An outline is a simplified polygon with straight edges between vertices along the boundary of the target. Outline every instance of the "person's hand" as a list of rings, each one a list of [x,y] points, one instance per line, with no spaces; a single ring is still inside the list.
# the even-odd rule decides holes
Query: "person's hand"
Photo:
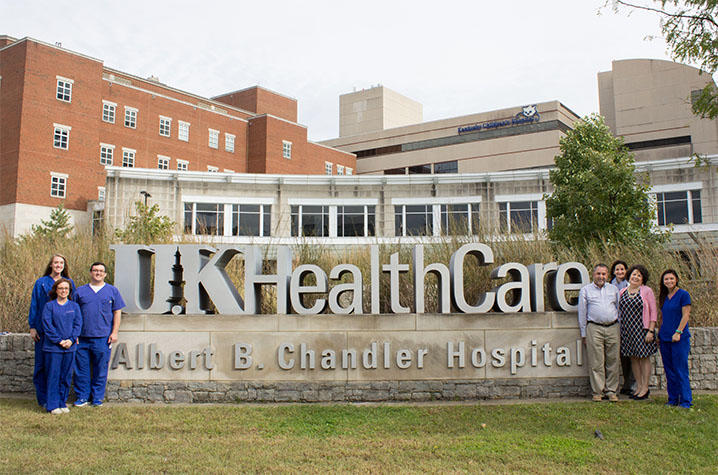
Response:
[[[653,331],[648,331],[646,334],[645,338],[645,342],[648,343],[652,342],[654,339],[654,335]]]
[[[118,341],[118,337],[117,333],[111,333],[111,334],[108,338],[108,344],[113,344],[117,342]]]
[[[30,335],[32,339],[36,342],[39,342],[40,340],[40,336],[36,330],[37,329],[31,328],[30,331]]]
[[[672,337],[672,342],[679,342],[681,338],[681,334],[677,333],[674,333]]]
[[[70,348],[70,347],[72,344],[71,340],[67,339],[65,340],[61,340],[59,344],[62,348],[66,349]]]

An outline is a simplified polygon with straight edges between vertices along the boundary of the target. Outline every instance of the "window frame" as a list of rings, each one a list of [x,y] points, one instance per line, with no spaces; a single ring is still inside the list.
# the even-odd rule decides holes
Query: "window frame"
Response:
[[[216,234],[201,234],[204,235],[237,238],[242,238],[271,237],[271,219],[272,207],[275,203],[273,198],[243,197],[227,199],[227,198],[202,195],[193,196],[188,195],[183,197],[183,220],[182,228],[184,234],[197,235],[196,204],[203,204],[216,205],[223,208],[223,229]],[[241,206],[260,206],[260,210],[259,229],[260,235],[256,236],[245,236],[238,234],[233,234],[234,217],[234,205],[240,206],[239,211],[241,213]],[[189,215],[192,222],[188,229],[186,220],[188,216],[188,205],[190,206]],[[236,228],[239,232],[239,223]],[[266,219],[268,213],[268,222]]]
[[[704,224],[703,217],[703,201],[705,198],[702,193],[703,189],[703,182],[690,182],[686,183],[661,185],[652,186],[649,192],[654,208],[654,215],[653,224],[663,229],[667,229],[673,227],[690,227]],[[674,223],[666,222],[665,197],[666,193],[685,193],[687,223]],[[660,218],[659,214],[660,206],[659,195],[664,195],[663,210],[664,224],[660,224]],[[696,223],[695,200],[700,211],[699,222]],[[695,192],[698,192],[699,197],[695,198]],[[670,200],[671,203],[679,200]]]
[[[218,149],[219,139],[219,135],[220,131],[214,129],[208,128],[208,144],[209,148]]]
[[[481,211],[482,196],[474,196],[435,197],[421,198],[395,198],[391,200],[391,204],[394,208],[394,227],[395,237],[432,237],[447,236],[452,235],[445,228],[442,218],[442,206],[457,205],[467,205],[468,233],[466,236],[472,236],[477,234],[480,229],[474,229],[474,221],[472,218],[475,214],[479,216],[478,226],[480,226],[481,221],[480,217]],[[431,206],[427,214],[431,218],[426,227],[431,227],[431,234],[415,235],[407,235],[406,230],[406,206]],[[401,223],[397,223],[397,208],[401,206]],[[397,234],[397,226],[401,229],[401,233]],[[474,207],[478,208],[475,213]],[[459,236],[465,236],[463,233]]]
[[[282,143],[282,155],[284,159],[288,159],[291,160],[292,158],[292,143],[291,141],[283,140]]]
[[[124,118],[124,125],[126,128],[137,129],[138,114],[139,110],[136,108],[128,106],[124,106],[125,113]]]
[[[171,159],[169,156],[159,155],[158,153],[157,158],[157,168],[160,170],[169,170],[170,168]],[[164,166],[160,165],[164,164]]]
[[[102,100],[103,105],[102,112],[102,121],[106,123],[115,124],[116,118],[116,112],[117,104],[110,101]]]
[[[333,174],[333,163],[331,162],[325,161],[325,175],[330,176],[334,175]]]
[[[225,137],[225,151],[229,153],[234,153],[235,149],[235,140],[236,136],[234,134],[226,133],[226,131],[224,135]]]
[[[55,172],[50,172],[51,178],[50,196],[53,198],[66,199],[67,195],[67,184],[69,176],[68,174]]]
[[[189,142],[189,138],[190,130],[191,123],[180,120],[178,120],[178,140],[182,141]]]
[[[62,102],[71,103],[72,99],[72,93],[74,82],[72,79],[60,76],[56,76],[56,99]]]
[[[377,230],[377,209],[379,206],[377,199],[296,199],[292,198],[287,201],[290,208],[290,236],[302,238],[340,238],[375,237]],[[326,235],[318,236],[310,236],[300,235],[299,230],[303,229],[304,206],[321,206],[327,208],[327,231]],[[363,206],[364,235],[360,236],[344,236],[340,235],[340,225],[339,221],[340,215],[338,207],[353,207],[355,206]],[[370,223],[370,216],[373,216],[373,223]],[[373,213],[368,210],[373,207]]]
[[[187,160],[180,159],[176,159],[177,169],[177,171],[189,171],[189,161]]]
[[[100,143],[100,164],[104,166],[112,166],[114,162],[114,155],[115,145],[112,144]]]
[[[69,138],[72,127],[70,126],[54,123],[53,125],[54,129],[53,136],[53,148],[64,150],[69,150]]]
[[[506,203],[506,228],[505,232],[508,234],[530,234],[534,231],[522,232],[514,232],[511,228],[511,203],[530,202],[536,202],[536,229],[541,232],[547,230],[546,206],[542,193],[527,193],[529,194],[501,195],[497,195],[493,198],[497,205],[498,210],[498,228],[500,231],[502,226],[501,221],[502,217],[500,207],[502,203]]]
[[[122,159],[122,168],[134,168],[136,159],[136,151],[137,150],[125,147],[122,147],[123,154]],[[126,165],[127,162],[130,165]]]
[[[159,115],[159,135],[165,137],[171,137],[171,128],[172,118],[170,117]]]

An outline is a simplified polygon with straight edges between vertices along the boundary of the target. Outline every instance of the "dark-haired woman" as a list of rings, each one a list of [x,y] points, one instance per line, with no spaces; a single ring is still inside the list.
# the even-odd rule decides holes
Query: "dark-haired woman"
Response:
[[[650,394],[649,383],[651,372],[651,362],[650,357],[658,351],[655,339],[655,328],[657,320],[656,300],[652,289],[647,285],[649,273],[643,265],[634,265],[628,272],[628,286],[620,291],[619,304],[619,313],[621,328],[621,355],[630,357],[632,365],[632,370],[636,380],[636,390],[631,398],[638,400],[647,399]]]
[[[690,408],[692,404],[692,392],[690,387],[688,363],[688,358],[690,351],[690,334],[688,326],[691,306],[691,298],[688,292],[678,286],[679,278],[675,270],[668,269],[661,276],[659,299],[662,317],[662,322],[659,332],[661,355],[666,377],[668,397],[668,405]]]
[[[70,412],[66,404],[70,388],[75,355],[82,326],[82,315],[79,305],[69,299],[71,292],[71,284],[69,280],[60,277],[54,284],[49,294],[51,300],[45,305],[42,315],[42,322],[44,333],[43,348],[47,381],[46,386],[47,391],[46,410],[54,415]]]
[[[636,386],[636,381],[632,369],[631,357],[621,355],[621,366],[623,377],[623,384],[620,393],[626,395],[630,395],[634,394]],[[628,267],[627,263],[622,260],[615,260],[612,264],[610,270],[610,283],[616,286],[619,290],[619,291],[628,286],[628,282],[626,279],[626,275]]]
[[[46,303],[50,300],[49,293],[58,279],[65,278],[70,282],[71,292],[75,292],[75,285],[70,277],[66,258],[59,254],[55,254],[51,258],[46,267],[44,274],[34,284],[28,318],[30,334],[35,343],[35,360],[33,376],[33,380],[39,405],[45,407],[47,396],[46,382],[47,376],[45,372],[43,346],[42,340],[44,332],[42,326],[42,313]]]

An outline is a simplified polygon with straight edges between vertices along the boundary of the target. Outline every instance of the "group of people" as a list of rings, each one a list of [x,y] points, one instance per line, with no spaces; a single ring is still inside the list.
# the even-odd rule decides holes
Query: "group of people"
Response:
[[[75,407],[81,407],[89,405],[99,406],[103,404],[112,343],[117,341],[122,309],[125,305],[119,291],[112,285],[105,283],[106,267],[102,262],[94,262],[90,268],[90,283],[77,288],[70,277],[66,258],[58,253],[51,258],[43,275],[34,283],[28,319],[31,336],[35,343],[35,362],[33,378],[38,403],[52,414],[68,413],[67,402],[74,375]]]
[[[636,400],[647,400],[650,394],[649,384],[652,370],[650,357],[660,350],[667,383],[668,405],[690,408],[692,404],[692,394],[689,380],[688,357],[690,349],[690,334],[688,326],[692,299],[687,291],[679,287],[679,277],[675,270],[669,268],[660,276],[658,306],[653,290],[648,286],[649,274],[645,266],[635,265],[629,268],[624,261],[618,260],[609,268],[604,264],[597,264],[593,269],[592,283],[585,286],[579,292],[578,318],[581,336],[586,347],[589,366],[589,377],[594,401],[600,401],[606,398],[612,402],[618,401],[619,373],[623,367],[624,386],[621,392]],[[659,310],[662,318],[660,330],[656,332]]]

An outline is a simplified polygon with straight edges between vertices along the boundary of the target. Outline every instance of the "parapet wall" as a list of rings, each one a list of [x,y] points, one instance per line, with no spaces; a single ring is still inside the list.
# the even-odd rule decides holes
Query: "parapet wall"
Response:
[[[107,395],[108,401],[137,402],[240,402],[400,401],[555,398],[590,395],[585,352],[580,344],[575,313],[541,313],[535,314],[431,315],[416,314],[353,316],[326,315],[304,316],[290,315],[200,316],[124,315],[120,338],[113,351]],[[0,393],[32,393],[33,344],[28,334],[0,335]],[[696,390],[718,390],[718,328],[692,328],[691,385]],[[662,390],[666,385],[660,358],[656,355],[651,386]]]

